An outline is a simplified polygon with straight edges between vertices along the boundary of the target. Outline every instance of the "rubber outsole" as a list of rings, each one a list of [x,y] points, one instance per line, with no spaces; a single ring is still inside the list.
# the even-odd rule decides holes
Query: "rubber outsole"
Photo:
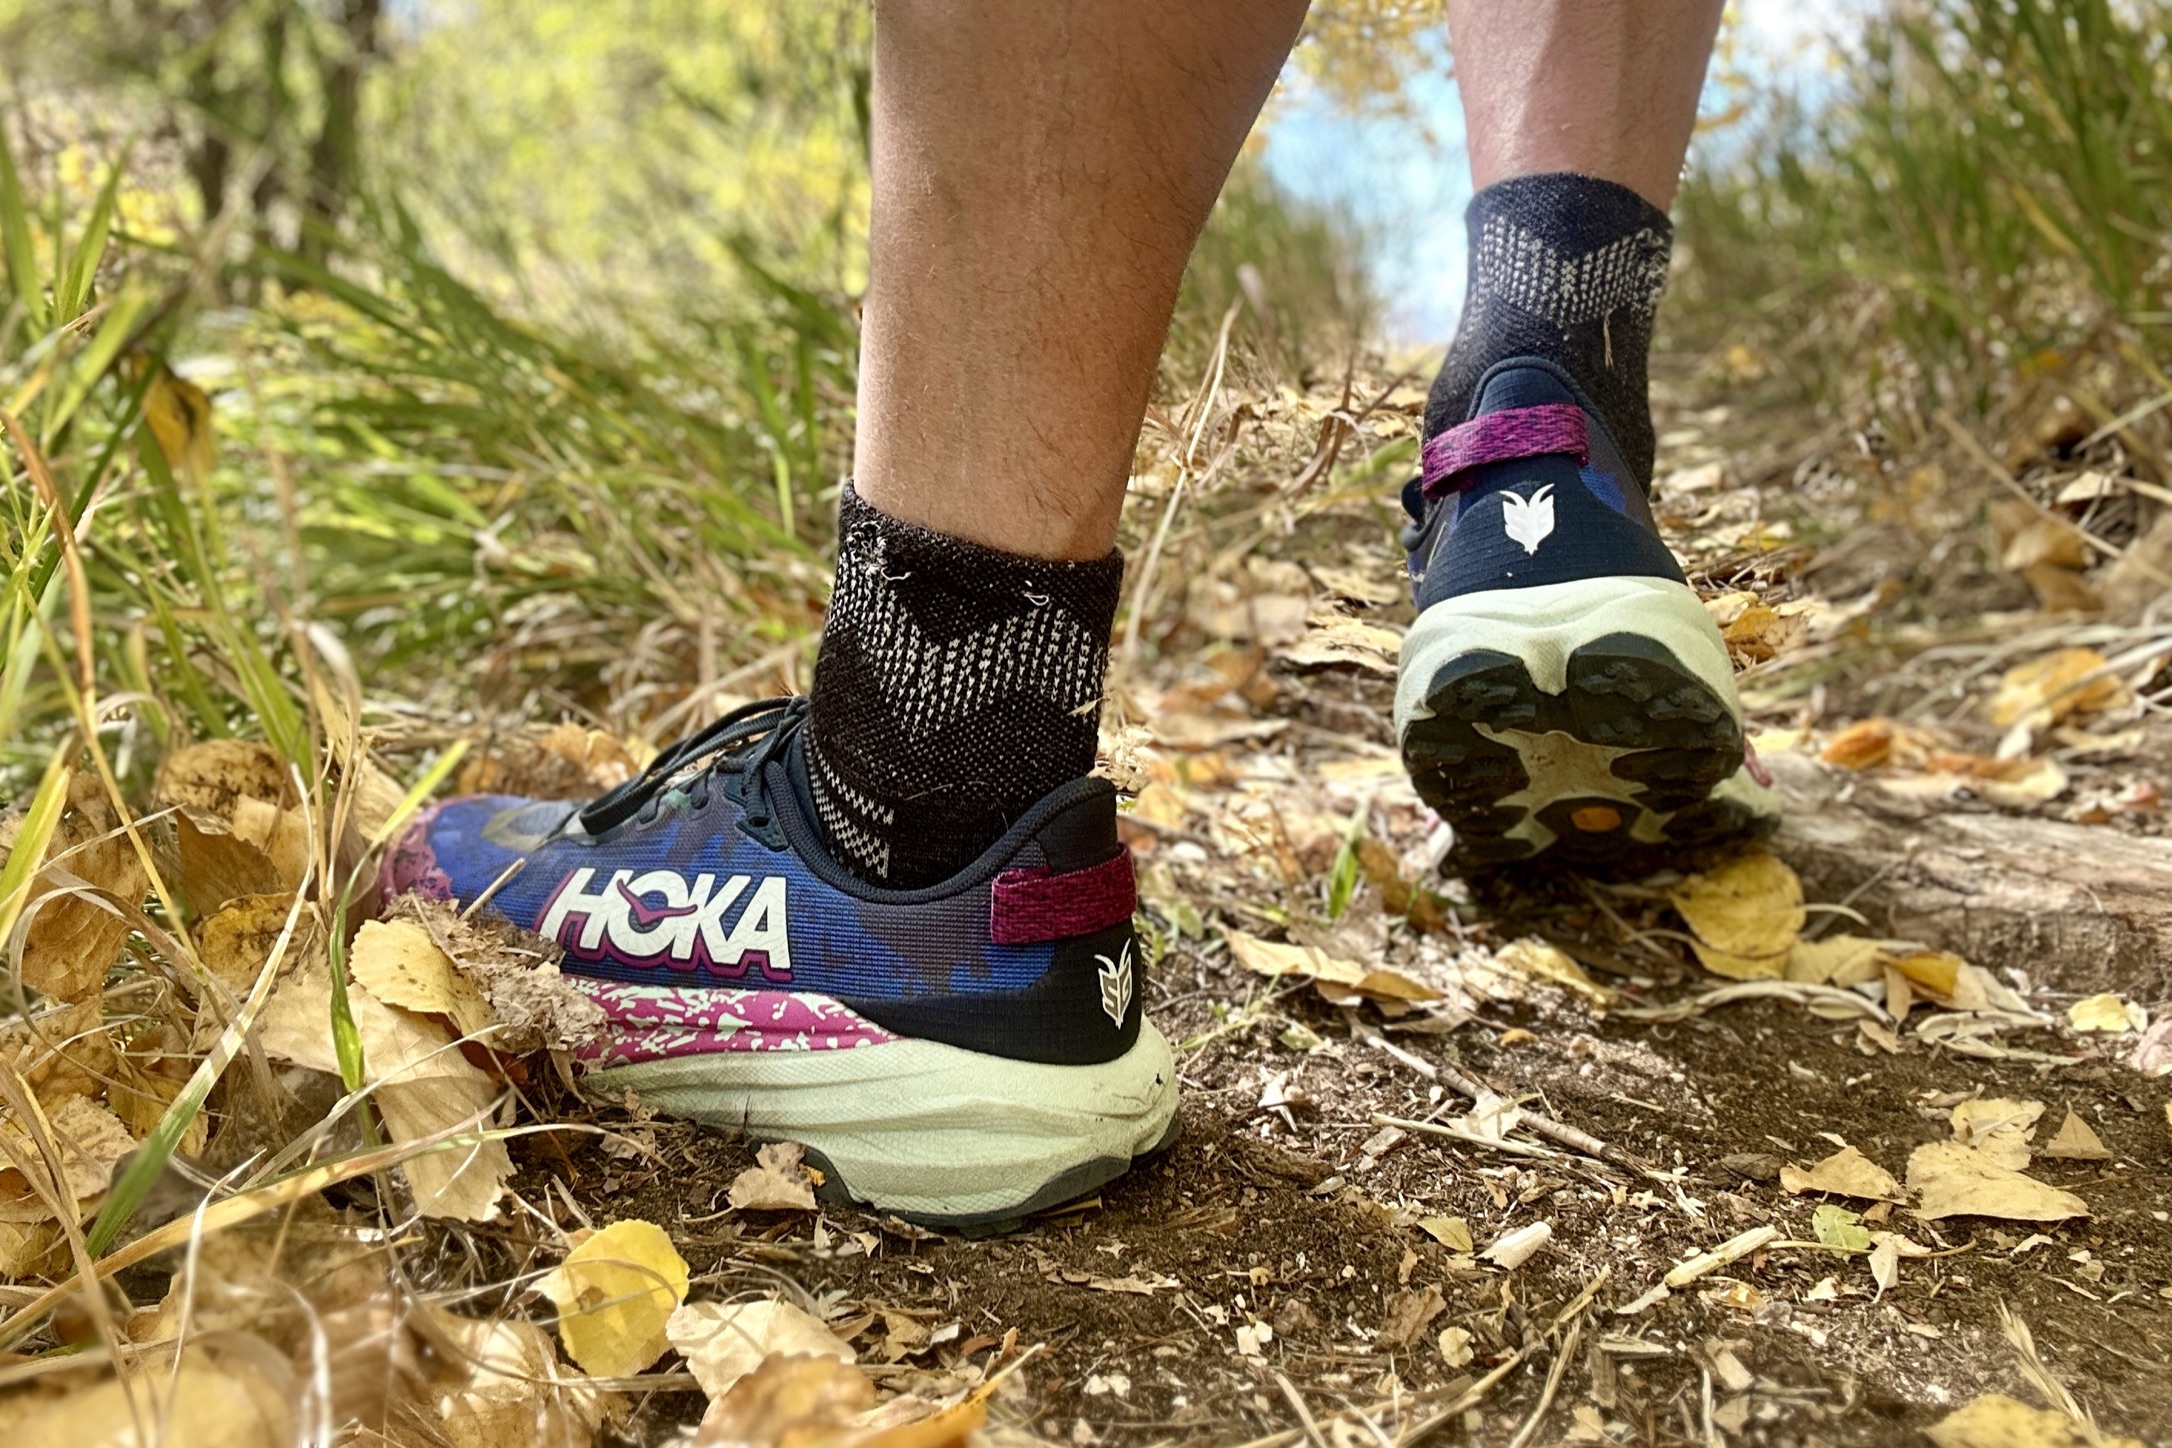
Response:
[[[1621,579],[1455,598],[1428,610],[1407,639],[1398,708],[1403,758],[1418,793],[1454,830],[1442,869],[1465,874],[1543,857],[1585,870],[1649,869],[1671,861],[1682,851],[1768,830],[1778,821],[1770,796],[1745,775],[1743,728],[1723,642],[1688,588],[1659,580]]]
[[[976,1236],[1003,1230],[1031,1215],[1086,1195],[1128,1171],[1133,1161],[1163,1148],[1177,1131],[1175,1065],[1165,1038],[1148,1021],[1125,1056],[1099,1065],[1063,1066],[1014,1061],[918,1039],[828,1052],[727,1052],[677,1057],[596,1071],[586,1078],[589,1090],[614,1099],[628,1091],[656,1111],[762,1139],[797,1141],[824,1176],[820,1195],[831,1202],[863,1205],[917,1224]]]

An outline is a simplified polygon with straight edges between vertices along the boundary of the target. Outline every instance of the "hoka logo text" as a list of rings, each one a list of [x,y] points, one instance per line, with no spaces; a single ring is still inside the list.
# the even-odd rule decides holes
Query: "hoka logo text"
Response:
[[[755,886],[751,876],[701,874],[691,882],[670,870],[615,870],[599,885],[596,869],[583,867],[568,874],[546,905],[535,928],[578,959],[694,971],[737,980],[754,970],[771,982],[790,982],[791,970],[786,915],[786,877],[766,876]],[[741,904],[730,926],[725,923],[735,904]]]

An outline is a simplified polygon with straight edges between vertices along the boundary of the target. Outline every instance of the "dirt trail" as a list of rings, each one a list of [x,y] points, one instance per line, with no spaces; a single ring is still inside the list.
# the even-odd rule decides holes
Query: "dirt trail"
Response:
[[[772,1287],[778,1273],[859,1325],[863,1359],[894,1358],[896,1384],[930,1383],[1016,1339],[1048,1345],[1000,1399],[1007,1432],[1063,1443],[1893,1444],[1988,1390],[2041,1402],[2003,1320],[2025,1322],[2042,1363],[2108,1431],[2172,1442],[2172,1081],[2130,1067],[2136,1037],[2079,1036],[2063,1028],[2069,1003],[2118,980],[2077,970],[2099,946],[1969,929],[1968,879],[1947,879],[1948,915],[1908,914],[1910,851],[1835,886],[1809,868],[1812,902],[1846,907],[1831,923],[1967,952],[2044,1018],[1988,1033],[1975,1056],[1904,1034],[1888,1050],[1872,1033],[1776,998],[1716,1006],[1670,1022],[1636,1018],[1723,984],[1694,967],[1681,924],[1653,888],[1530,875],[1467,885],[1427,877],[1428,819],[1396,769],[1388,728],[1391,634],[1406,623],[1384,499],[1414,430],[1414,395],[1398,392],[1341,440],[1344,483],[1294,486],[1333,433],[1334,394],[1221,401],[1237,450],[1194,502],[1169,506],[1174,456],[1146,472],[1133,529],[1175,518],[1155,567],[1159,605],[1118,699],[1146,731],[1116,738],[1120,763],[1144,788],[1130,828],[1156,946],[1147,1003],[1182,1059],[1185,1131],[1171,1150],[1087,1203],[990,1241],[933,1238],[850,1211],[759,1219],[717,1215],[748,1148],[665,1122],[639,1127],[658,1157],[534,1147],[518,1184],[532,1202],[554,1175],[596,1216],[643,1215],[672,1227],[700,1282]],[[1784,642],[1744,680],[1756,723],[1828,735],[1877,709],[1897,670],[1993,607],[2017,608],[2015,581],[1983,568],[1972,495],[1953,487],[1931,517],[1894,521],[1900,461],[1812,438],[1745,449],[1730,413],[1675,410],[1662,511],[1707,593],[1860,612],[1864,627]],[[2062,1223],[1915,1217],[1908,1208],[1783,1190],[1779,1174],[1851,1146],[1898,1177],[1917,1147],[1951,1138],[1954,1104],[1972,1097],[2043,1102],[2036,1148],[2073,1112],[2101,1138],[2108,1160],[2034,1159],[2029,1175],[2084,1198],[2089,1217]],[[2172,773],[2172,723],[2138,714],[2113,752],[2069,751],[2057,801],[2006,808],[1961,791],[1929,813],[2055,819],[2087,797]],[[1231,932],[1388,968],[1445,993],[1444,1003],[1398,1016],[1245,968]],[[1457,1082],[1475,1082],[1586,1134],[1583,1150],[1522,1129],[1491,1145],[1380,1121],[1455,1122],[1471,1109]],[[1816,1212],[1830,1202],[1921,1248],[1882,1289],[1865,1252],[1822,1247]],[[1500,946],[1537,936],[1582,962],[1606,1006],[1501,966]],[[1655,1301],[1675,1264],[1764,1225],[1771,1242]],[[2156,858],[2162,814],[2089,826]],[[1551,1237],[1512,1270],[1476,1254],[1536,1223]],[[699,1413],[698,1397],[648,1401],[636,1432]],[[1987,656],[1979,647],[1913,681],[1930,696]],[[2163,959],[2122,985],[2161,1014]],[[1946,726],[1989,748],[1959,689]],[[1904,528],[1955,535],[1910,560]],[[2047,624],[2017,612],[2005,633]]]

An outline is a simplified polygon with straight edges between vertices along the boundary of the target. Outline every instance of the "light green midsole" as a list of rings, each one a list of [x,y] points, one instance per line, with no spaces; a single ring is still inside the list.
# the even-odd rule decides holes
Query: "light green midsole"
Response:
[[[1128,1161],[1165,1138],[1177,1105],[1176,1071],[1169,1045],[1151,1022],[1142,1022],[1138,1041],[1122,1058],[1097,1065],[1068,1066],[1010,1060],[928,1041],[908,1039],[852,1049],[797,1052],[716,1052],[609,1068],[588,1075],[590,1089],[614,1097],[627,1090],[658,1111],[758,1137],[799,1141],[828,1159],[854,1197],[907,1216],[966,1218],[1003,1213],[1034,1200],[1047,1184],[1096,1161]]]
[[[1450,598],[1427,608],[1410,630],[1401,649],[1394,719],[1398,734],[1412,719],[1431,716],[1424,697],[1439,668],[1468,651],[1487,650],[1520,658],[1537,689],[1556,696],[1566,691],[1568,659],[1578,649],[1612,633],[1632,632],[1658,641],[1741,720],[1728,651],[1717,627],[1691,588],[1671,580],[1635,577],[1608,577],[1520,589],[1493,590]]]

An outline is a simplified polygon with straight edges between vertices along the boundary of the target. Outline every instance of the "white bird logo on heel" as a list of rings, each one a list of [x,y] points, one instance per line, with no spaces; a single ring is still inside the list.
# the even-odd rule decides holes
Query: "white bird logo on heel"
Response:
[[[1527,498],[1517,493],[1505,491],[1499,495],[1502,503],[1504,532],[1510,540],[1521,545],[1529,556],[1535,556],[1540,543],[1554,531],[1555,515],[1552,484],[1545,484]]]
[[[1102,1008],[1120,1031],[1133,994],[1133,971],[1131,957],[1131,943],[1127,941],[1116,960],[1104,955],[1095,956],[1101,965],[1098,973]]]

